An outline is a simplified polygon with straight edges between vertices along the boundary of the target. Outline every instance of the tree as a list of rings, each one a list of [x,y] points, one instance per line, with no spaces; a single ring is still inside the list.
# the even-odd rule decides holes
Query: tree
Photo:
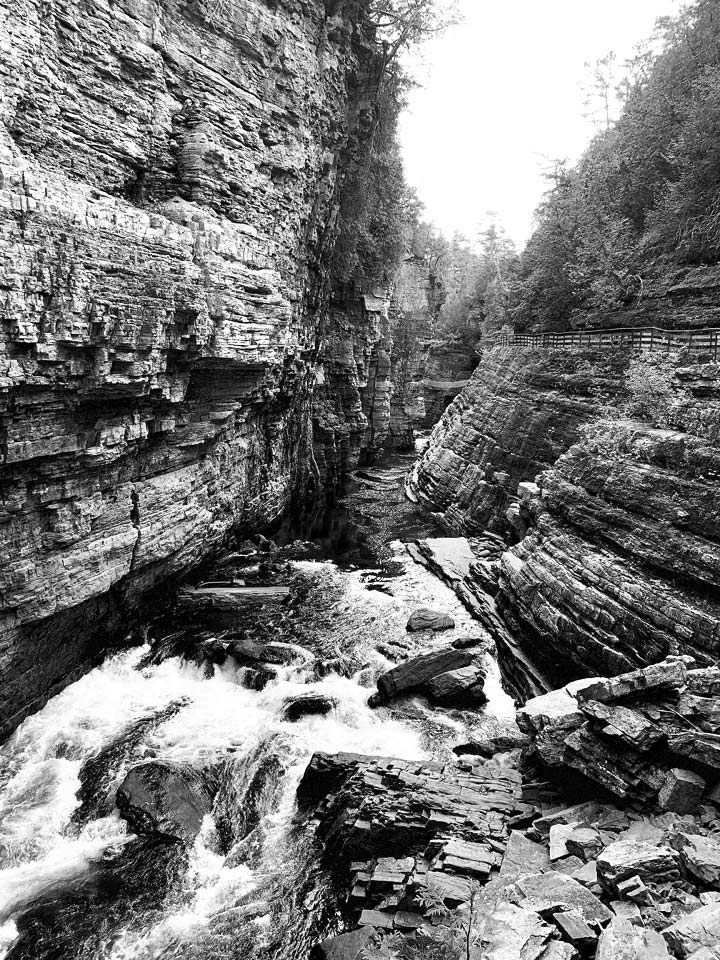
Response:
[[[385,47],[385,60],[387,64],[394,59],[402,48],[415,45],[430,35],[441,33],[449,26],[459,22],[458,7],[458,0],[371,0],[369,11],[369,22],[376,28],[378,35]]]
[[[618,110],[617,81],[616,75],[615,52],[610,52],[603,58],[599,59],[593,64],[585,62],[585,67],[589,72],[589,79],[585,85],[585,98],[586,116],[597,128],[609,130]]]

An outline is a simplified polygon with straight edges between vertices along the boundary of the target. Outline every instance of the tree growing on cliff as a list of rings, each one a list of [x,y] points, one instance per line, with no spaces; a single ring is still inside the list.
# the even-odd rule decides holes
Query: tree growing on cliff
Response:
[[[458,4],[457,0],[372,0],[369,10],[369,22],[376,28],[379,38],[385,46],[385,57],[386,63],[393,61],[401,49],[417,44],[430,35],[439,33],[459,21]]]

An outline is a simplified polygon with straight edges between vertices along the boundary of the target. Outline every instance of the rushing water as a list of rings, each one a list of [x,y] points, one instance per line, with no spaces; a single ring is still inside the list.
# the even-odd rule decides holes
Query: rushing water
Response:
[[[287,569],[312,585],[281,639],[304,641],[310,633],[320,648],[341,652],[352,646],[354,670],[350,677],[332,670],[319,680],[312,660],[297,658],[260,692],[244,688],[241,669],[226,664],[213,670],[174,657],[152,665],[145,647],[118,654],[52,699],[41,711],[26,720],[0,752],[0,956],[13,960],[60,958],[143,960],[155,958],[275,957],[296,960],[307,956],[308,943],[333,913],[329,880],[317,863],[307,831],[294,821],[296,787],[313,751],[345,751],[410,758],[446,756],[453,745],[467,736],[467,724],[486,725],[513,712],[492,662],[487,685],[491,699],[484,716],[432,711],[419,699],[395,708],[371,710],[366,703],[376,674],[389,665],[381,651],[404,633],[408,611],[426,603],[451,611],[457,622],[455,635],[478,630],[451,591],[408,557],[400,542],[386,547],[395,562],[389,578],[381,570],[340,568],[331,562],[295,562]],[[207,766],[235,757],[239,778],[248,782],[260,770],[265,778],[258,806],[258,820],[248,835],[226,851],[209,816],[191,850],[132,835],[113,807],[114,793],[131,764],[147,757],[162,757]],[[310,690],[328,696],[337,705],[327,716],[307,716],[292,724],[280,717],[287,697]],[[278,622],[267,619],[268,639],[277,639]]]

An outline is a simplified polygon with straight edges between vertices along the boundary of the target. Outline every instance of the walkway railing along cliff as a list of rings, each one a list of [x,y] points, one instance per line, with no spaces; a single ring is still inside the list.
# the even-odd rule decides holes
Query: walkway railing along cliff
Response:
[[[483,338],[479,348],[504,346],[557,348],[562,349],[613,349],[617,348],[631,350],[672,352],[686,349],[700,353],[707,353],[717,360],[720,352],[720,328],[704,328],[692,330],[670,330],[654,327],[583,330],[529,334],[499,334],[493,337]]]

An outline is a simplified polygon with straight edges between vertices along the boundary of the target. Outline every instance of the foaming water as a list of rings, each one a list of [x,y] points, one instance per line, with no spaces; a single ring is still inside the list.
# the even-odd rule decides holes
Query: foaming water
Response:
[[[294,569],[327,583],[334,600],[320,615],[311,601],[300,614],[299,629],[308,622],[321,645],[360,648],[362,667],[351,677],[332,672],[316,680],[312,655],[296,644],[293,662],[277,669],[277,678],[259,692],[243,687],[243,670],[227,662],[209,677],[204,669],[176,658],[143,668],[148,647],[119,653],[62,692],[22,724],[0,752],[0,956],[15,960],[54,957],[53,940],[65,924],[84,924],[83,935],[69,939],[68,960],[149,960],[153,958],[278,957],[295,960],[305,954],[313,915],[321,915],[328,880],[314,861],[306,832],[294,821],[296,789],[312,753],[342,751],[416,759],[437,755],[423,724],[444,728],[441,739],[463,739],[463,722],[457,716],[431,712],[422,701],[409,713],[367,707],[369,687],[389,661],[375,648],[394,635],[408,642],[404,630],[409,610],[419,605],[438,606],[451,612],[458,626],[443,641],[478,629],[452,592],[396,545],[397,575],[386,584],[387,592],[369,589],[368,570],[339,570],[330,562],[297,562]],[[227,852],[210,816],[191,849],[180,857],[132,836],[112,808],[112,797],[130,765],[144,758],[157,757],[208,767],[234,760],[254,771],[267,755],[272,759],[257,821]],[[303,716],[294,723],[282,718],[287,702],[311,692],[333,704],[328,714]],[[489,711],[499,717],[512,715],[493,662],[488,677],[491,700]],[[126,862],[138,871],[138,887],[107,901]],[[105,756],[100,787],[83,797],[90,762]],[[143,885],[152,882],[154,858],[162,855],[163,867],[156,897],[149,896]],[[36,906],[50,903],[52,910],[33,914]]]

